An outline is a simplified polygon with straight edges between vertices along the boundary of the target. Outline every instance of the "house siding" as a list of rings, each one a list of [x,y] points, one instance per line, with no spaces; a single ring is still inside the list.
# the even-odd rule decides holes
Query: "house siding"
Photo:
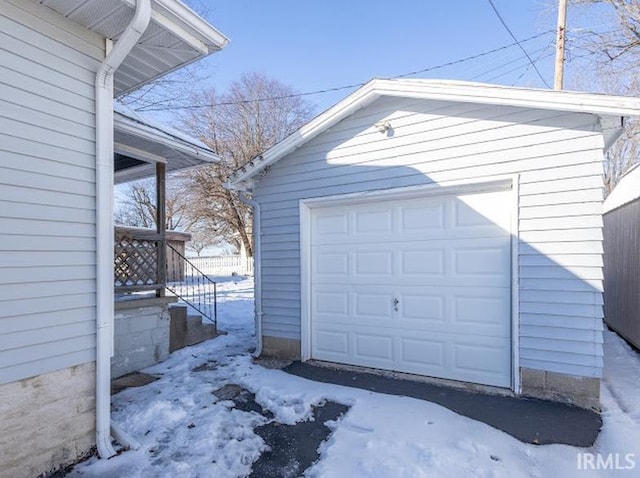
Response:
[[[268,173],[259,178],[254,188],[254,198],[261,204],[262,228],[263,332],[265,336],[300,340],[300,247],[299,200],[308,198],[419,185],[445,185],[450,181],[471,180],[519,174],[518,228],[520,367],[599,378],[602,365],[602,172],[603,142],[598,118],[592,115],[510,107],[392,98],[387,97],[359,110],[272,165]],[[388,135],[379,133],[372,124],[384,120],[389,121],[394,129]]]
[[[0,168],[0,334],[0,383],[7,383],[71,367],[95,360],[95,291],[96,287],[94,79],[95,73],[104,54],[104,39],[34,2],[0,0]]]

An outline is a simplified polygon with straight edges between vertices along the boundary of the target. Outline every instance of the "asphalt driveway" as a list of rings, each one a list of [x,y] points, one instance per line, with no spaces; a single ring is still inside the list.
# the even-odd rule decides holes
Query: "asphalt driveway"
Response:
[[[547,444],[563,444],[581,447],[588,447],[594,444],[602,425],[601,415],[595,411],[555,402],[474,392],[422,382],[399,379],[376,374],[311,365],[307,363],[295,362],[283,369],[285,372],[319,382],[335,384],[393,395],[406,396],[439,404],[459,414],[487,424],[505,432],[523,442],[542,445]]]

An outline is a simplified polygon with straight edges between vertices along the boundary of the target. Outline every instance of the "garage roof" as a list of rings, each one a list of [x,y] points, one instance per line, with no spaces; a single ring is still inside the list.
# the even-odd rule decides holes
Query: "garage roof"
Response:
[[[606,125],[605,143],[609,144],[615,141],[621,129],[622,116],[640,116],[640,98],[625,97],[562,91],[510,87],[469,82],[419,79],[373,79],[335,105],[316,117],[298,130],[250,162],[243,168],[235,172],[229,179],[228,186],[235,189],[244,189],[248,186],[242,183],[250,179],[269,165],[274,163],[343,119],[381,97],[385,96],[509,106],[598,114]]]
[[[127,93],[167,73],[219,50],[225,47],[229,40],[221,33],[178,0],[151,0],[152,10],[150,24],[138,43],[133,49],[115,73],[114,82],[115,96]],[[136,4],[136,0],[36,0],[67,18],[104,37],[117,41],[133,17]]]

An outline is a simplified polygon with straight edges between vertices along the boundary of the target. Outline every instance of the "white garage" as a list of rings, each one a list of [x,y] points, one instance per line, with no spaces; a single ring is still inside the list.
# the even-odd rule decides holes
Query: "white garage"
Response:
[[[228,187],[246,193],[254,212],[257,355],[354,365],[490,386],[518,394],[566,401],[586,407],[598,407],[602,368],[603,240],[602,236],[603,156],[622,131],[622,116],[640,114],[640,100],[574,92],[541,90],[452,81],[417,79],[374,79],[235,172],[229,179]]]
[[[417,192],[418,196],[389,199],[388,195],[368,197],[363,201],[326,200],[308,203],[310,249],[308,311],[310,358],[504,387],[511,386],[511,207],[514,203],[512,191],[508,190],[443,194],[439,191]]]

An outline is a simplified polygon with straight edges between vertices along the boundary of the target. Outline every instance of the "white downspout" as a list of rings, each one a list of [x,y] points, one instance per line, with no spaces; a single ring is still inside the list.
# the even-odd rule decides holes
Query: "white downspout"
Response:
[[[261,219],[260,205],[255,201],[246,197],[243,191],[239,191],[239,197],[242,202],[253,208],[253,247],[254,269],[255,318],[256,340],[256,349],[252,356],[258,358],[262,352],[262,320],[263,316],[262,305],[262,296],[261,257],[261,243],[260,239]]]
[[[107,38],[107,55],[96,73],[95,86],[96,146],[96,206],[97,290],[96,399],[96,443],[100,458],[109,458],[116,454],[111,442],[110,404],[111,358],[113,351],[113,323],[114,309],[113,256],[114,250],[113,239],[114,235],[113,220],[113,181],[114,173],[113,158],[114,152],[113,127],[113,77],[116,70],[139,40],[149,24],[151,13],[151,0],[137,0],[134,17],[113,47],[109,50],[111,43]],[[136,445],[132,441],[127,445]]]

